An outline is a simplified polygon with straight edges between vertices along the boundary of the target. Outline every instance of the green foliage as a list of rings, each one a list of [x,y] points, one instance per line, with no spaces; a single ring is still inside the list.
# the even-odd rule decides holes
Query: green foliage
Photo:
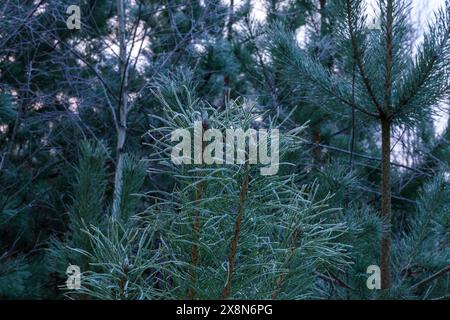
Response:
[[[419,287],[413,286],[416,284],[442,269],[448,267],[450,256],[448,250],[450,243],[449,225],[450,221],[450,210],[448,199],[450,190],[449,185],[448,178],[445,178],[444,169],[442,172],[431,181],[425,185],[418,201],[417,211],[415,215],[408,220],[406,230],[403,236],[399,238],[396,250],[398,250],[397,262],[401,277],[398,281],[398,285],[404,285],[403,281],[410,285],[407,292],[411,296],[417,294],[423,298],[439,298],[448,286],[450,279],[448,275],[429,282]]]
[[[447,115],[450,65],[449,3],[437,12],[424,32],[423,41],[417,42],[411,11],[413,2],[405,0],[392,1],[393,21],[390,25],[388,0],[378,0],[377,28],[370,25],[367,0],[262,0],[267,14],[265,21],[254,18],[256,0],[226,2],[219,0],[125,1],[127,60],[119,60],[116,0],[0,1],[1,22],[0,44],[0,298],[61,299],[375,299],[448,299],[450,280],[449,187],[450,129],[438,135],[433,124],[439,112]],[[196,121],[225,135],[227,128],[280,130],[280,167],[276,175],[261,175],[262,164],[174,164],[171,160],[173,130],[186,128],[192,135]],[[387,225],[380,216],[380,139],[379,120],[385,117],[392,123],[390,164],[393,225]],[[387,292],[367,289],[367,266],[380,264],[379,242],[388,229],[392,237],[392,287]],[[78,265],[82,271],[81,290],[67,291],[66,284],[68,265]],[[66,8],[73,3],[81,6],[81,30],[68,30]],[[115,177],[119,155],[124,155],[123,174],[116,189]],[[114,195],[121,197],[117,220],[110,217]],[[124,148],[116,147],[120,130],[126,133]],[[126,76],[120,72],[119,63],[127,64]],[[125,98],[129,109],[121,113]]]
[[[171,106],[167,102],[167,90],[164,84],[156,89],[163,105],[164,117],[157,117],[163,122],[163,126],[150,131],[148,135],[161,137],[154,142],[157,148],[156,157],[152,159],[152,173],[174,177],[173,187],[167,192],[153,192],[149,195],[155,203],[143,215],[144,220],[158,227],[160,241],[164,243],[169,255],[178,261],[181,266],[173,276],[176,297],[181,298],[188,296],[190,291],[200,299],[220,298],[228,284],[231,283],[231,297],[240,299],[251,298],[263,299],[276,298],[294,299],[315,297],[314,272],[318,270],[339,269],[346,265],[346,246],[337,240],[346,230],[345,223],[329,224],[330,216],[337,210],[328,207],[329,195],[323,199],[316,198],[317,186],[313,185],[298,187],[298,177],[294,175],[263,176],[259,171],[261,166],[234,165],[199,167],[188,165],[177,166],[170,162],[170,136],[172,131],[178,128],[193,130],[194,123],[203,117],[203,122],[207,121],[208,127],[223,131],[227,128],[240,128],[246,130],[254,125],[259,113],[249,103],[230,101],[224,111],[219,111],[198,100],[189,99],[192,104]],[[301,145],[299,134],[304,128],[300,127],[281,135],[280,154],[281,159],[290,151],[299,149]],[[180,101],[177,97],[177,91],[172,91],[173,100]],[[191,255],[198,250],[198,258]],[[284,162],[283,166],[293,165]]]
[[[5,124],[7,124],[12,123],[15,118],[17,111],[13,102],[10,96],[7,94],[0,92],[0,123]]]
[[[158,287],[161,287],[166,280],[161,277],[161,273],[165,271],[166,262],[159,249],[152,246],[154,232],[151,227],[138,227],[129,221],[126,226],[117,221],[108,219],[108,227],[103,231],[92,224],[81,231],[90,239],[90,250],[72,249],[87,258],[90,262],[89,270],[82,273],[82,289],[74,292],[68,292],[67,295],[77,298],[80,294],[92,298],[110,300],[136,300],[166,298]]]
[[[127,156],[125,160],[123,178],[123,183],[121,191],[121,199],[120,218],[124,221],[128,221],[133,214],[135,214],[139,207],[138,206],[139,201],[138,197],[138,193],[142,190],[146,173],[146,169],[144,163],[139,161],[133,156]]]
[[[412,29],[409,18],[411,7],[409,1],[378,1],[379,14],[376,18],[380,28],[368,29],[365,1],[339,0],[332,3],[331,8],[336,14],[336,23],[333,41],[338,49],[333,61],[334,69],[329,69],[313,54],[298,44],[293,32],[277,21],[270,26],[266,43],[281,82],[288,92],[293,92],[297,101],[302,99],[320,108],[319,118],[336,113],[347,117],[351,111],[352,123],[352,133],[348,138],[351,174],[347,175],[345,167],[335,168],[323,158],[318,170],[326,190],[336,189],[337,197],[336,201],[351,209],[344,217],[353,215],[357,211],[370,209],[356,201],[347,206],[348,194],[355,200],[361,190],[373,190],[372,173],[379,169],[375,166],[372,171],[353,171],[357,124],[371,125],[369,118],[376,119],[405,128],[429,126],[431,118],[441,102],[447,100],[449,75],[448,58],[449,51],[448,5],[437,13],[435,20],[429,27],[416,55],[411,54]],[[441,241],[437,230],[429,229],[430,217],[423,212],[434,212],[437,208],[429,208],[430,204],[439,206],[438,194],[447,200],[446,192],[434,192],[432,187],[426,186],[414,202],[419,213],[416,219],[405,223],[394,217],[395,228],[392,232],[389,221],[382,230],[384,235],[393,236],[404,246],[396,247],[390,253],[385,251],[384,256],[390,255],[396,260],[409,250],[418,246],[413,243],[422,240],[418,234],[430,234],[429,239],[435,245]],[[419,290],[430,289],[424,285],[413,286],[414,290],[408,288],[408,278],[404,276],[405,262],[393,272],[396,283],[390,292],[384,292],[381,296],[395,298],[426,298],[445,293],[445,286],[439,286],[436,292],[426,291],[425,295]],[[380,257],[370,253],[374,248],[358,245],[351,241],[355,250],[352,255],[359,261],[345,275],[351,284],[363,271],[363,267],[374,263]],[[426,265],[419,274],[423,277],[448,266],[448,259],[444,253],[430,247],[421,252],[431,253],[417,265]],[[391,186],[382,185],[382,214],[390,216],[391,209],[386,207],[386,199],[391,197]],[[342,193],[332,185],[333,179],[339,179],[344,186],[347,180],[347,190]],[[392,164],[388,164],[388,169],[381,170],[384,177],[391,172],[395,175]],[[322,124],[315,136],[318,137],[329,128]],[[360,286],[357,296],[365,298],[369,297]],[[446,271],[438,276],[448,286]],[[448,216],[448,209],[442,208],[438,215]],[[437,226],[446,226],[446,222],[438,219]],[[341,152],[346,147],[338,146],[333,149]],[[332,179],[325,173],[329,170],[333,171]],[[392,135],[381,142],[384,147]],[[436,176],[436,164],[430,174]],[[307,117],[315,121],[314,117],[306,113]],[[420,175],[422,183],[426,173]],[[363,229],[369,227],[361,221]],[[358,145],[368,142],[359,140]],[[354,179],[345,178],[353,175]],[[351,291],[347,297],[355,293]]]
[[[0,258],[0,296],[3,299],[19,299],[26,295],[29,287],[29,281],[32,275],[29,269],[29,267],[24,258],[20,256],[15,258],[8,257],[8,253],[4,253]]]
[[[80,157],[78,166],[75,170],[76,174],[73,180],[73,189],[72,194],[73,201],[68,213],[68,227],[69,231],[63,240],[55,237],[51,239],[48,254],[48,262],[50,270],[57,273],[62,279],[65,275],[66,269],[69,265],[78,265],[86,270],[89,262],[86,257],[74,254],[67,248],[78,248],[81,250],[91,250],[90,241],[86,234],[81,230],[87,225],[101,225],[104,212],[104,200],[106,185],[106,172],[105,161],[107,152],[102,145],[85,141],[80,148]]]

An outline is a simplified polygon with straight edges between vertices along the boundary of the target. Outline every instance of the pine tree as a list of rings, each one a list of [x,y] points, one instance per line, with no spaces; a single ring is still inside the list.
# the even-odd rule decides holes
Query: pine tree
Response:
[[[366,0],[203,1],[81,0],[22,1],[0,1],[0,298],[66,299],[448,299],[449,285],[449,129],[439,136],[434,129],[435,112],[448,113],[449,45],[449,4],[434,15],[419,46],[410,8],[416,1],[379,0],[375,25],[368,20]],[[170,137],[178,128],[193,133],[199,129],[216,129],[214,136],[195,148],[212,153],[216,135],[224,136],[229,128],[280,130],[280,166],[276,175],[261,175],[262,163],[173,164],[171,154],[177,142]],[[369,290],[366,283],[368,265],[381,265],[384,291]],[[67,290],[67,266],[78,265],[82,273],[82,290]],[[81,29],[70,30],[66,24],[68,5],[81,6]],[[266,19],[255,19],[254,6],[265,6]],[[252,149],[240,151],[248,157]]]
[[[279,57],[296,72],[304,77],[322,94],[359,112],[360,116],[376,119],[381,127],[381,214],[384,228],[380,252],[382,280],[382,289],[389,289],[391,285],[391,187],[391,133],[393,125],[404,124],[414,124],[420,119],[430,116],[432,107],[448,94],[448,56],[449,52],[448,31],[448,6],[436,15],[436,25],[430,25],[423,44],[419,49],[415,60],[407,50],[409,27],[407,17],[410,7],[406,1],[396,1],[388,0],[379,2],[381,24],[379,30],[368,30],[366,22],[366,9],[363,1],[346,0],[335,2],[335,13],[340,17],[337,42],[343,53],[340,65],[344,73],[351,64],[358,71],[356,77],[343,74],[337,75],[329,72],[316,60],[310,57],[299,48],[290,34],[279,27],[270,35],[272,53]]]
[[[315,287],[315,273],[337,270],[346,264],[346,254],[347,246],[338,240],[346,230],[345,224],[327,222],[336,210],[328,206],[329,195],[324,199],[316,198],[317,186],[311,185],[297,186],[296,175],[260,176],[260,166],[250,165],[247,160],[242,164],[236,164],[227,166],[197,167],[190,165],[176,165],[168,161],[171,131],[182,128],[192,130],[196,121],[202,119],[211,128],[223,131],[227,128],[241,126],[245,130],[255,125],[255,119],[259,114],[248,105],[230,101],[225,112],[218,111],[199,99],[194,98],[186,85],[183,93],[177,93],[180,84],[166,77],[154,90],[163,106],[164,116],[153,116],[163,122],[161,126],[147,133],[154,138],[155,156],[150,159],[151,173],[173,178],[170,189],[147,193],[147,197],[154,203],[144,212],[132,220],[138,221],[134,228],[122,230],[120,225],[113,224],[106,235],[97,228],[87,232],[94,248],[89,256],[95,266],[117,266],[119,275],[90,270],[83,292],[94,297],[119,299],[156,297],[161,296],[180,299],[243,298],[287,298],[292,299],[316,297],[318,293]],[[299,134],[303,128],[298,128],[283,135],[280,142],[280,157],[300,147]],[[120,275],[125,276],[120,258],[127,259],[130,274],[136,268],[136,274],[126,280],[130,291],[125,294],[114,294],[122,291]],[[136,232],[141,228],[145,230],[135,243],[127,240],[128,234]],[[128,255],[115,247],[125,240],[132,253]],[[153,258],[147,260],[140,255],[153,250]],[[146,271],[148,282],[136,276]],[[168,99],[179,102],[173,107],[168,103]],[[113,252],[119,254],[113,261],[110,257]],[[148,231],[150,236],[144,240]]]

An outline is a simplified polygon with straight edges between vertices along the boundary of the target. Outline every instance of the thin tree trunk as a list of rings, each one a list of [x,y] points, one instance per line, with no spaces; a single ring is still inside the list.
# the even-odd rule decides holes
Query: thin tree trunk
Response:
[[[233,34],[234,12],[234,0],[230,0],[229,14],[228,18],[227,29],[227,39],[230,43],[230,47],[233,38]],[[231,87],[230,89],[230,76],[227,72],[224,76],[224,80],[223,81],[224,85],[223,94],[223,105],[225,109],[226,107],[229,99]]]
[[[321,127],[322,121],[316,120],[319,121],[311,126],[312,132],[312,140],[315,145],[313,149],[313,157],[316,164],[320,164],[322,161],[322,148],[320,147],[321,141]],[[326,13],[326,8],[327,0],[320,0],[319,3],[320,22],[319,33],[319,38],[322,39],[327,36],[328,31],[328,25]],[[330,56],[328,56],[321,60],[322,65],[331,70],[332,66],[332,60]],[[319,49],[316,50],[319,51]]]
[[[197,271],[194,269],[198,267],[200,260],[200,253],[198,244],[200,237],[202,223],[201,218],[201,201],[206,185],[206,181],[202,181],[197,184],[195,192],[195,204],[197,208],[194,212],[192,223],[192,231],[193,235],[191,251],[191,264],[192,270],[189,271],[191,285],[188,290],[188,299],[193,300],[196,298],[196,292],[194,287],[197,281]],[[202,123],[202,128],[203,132],[208,130],[208,123],[205,119]],[[202,143],[201,157],[202,155],[202,163],[204,162],[203,155],[206,146],[206,142],[204,140]],[[202,179],[202,175],[200,173],[199,178]]]
[[[381,167],[382,174],[381,193],[382,197],[381,202],[381,214],[383,221],[383,231],[381,243],[381,286],[383,290],[390,288],[390,257],[391,235],[391,193],[390,170],[390,157],[391,151],[390,138],[391,124],[389,119],[382,119],[382,160]]]
[[[248,161],[247,159],[244,166],[244,180],[241,189],[240,194],[238,211],[234,227],[234,233],[232,241],[231,240],[229,259],[229,269],[227,282],[222,294],[222,299],[227,299],[231,294],[231,285],[235,267],[235,260],[237,252],[238,242],[240,231],[241,224],[243,219],[244,211],[248,189],[249,182]]]
[[[450,265],[445,267],[439,271],[428,277],[411,287],[411,290],[415,290],[421,287],[448,273],[449,271],[450,273]]]
[[[121,80],[120,92],[118,105],[119,113],[119,123],[117,145],[116,144],[117,161],[115,174],[114,195],[112,210],[112,215],[114,219],[117,219],[120,212],[121,202],[121,194],[123,179],[123,171],[125,155],[124,147],[126,138],[128,103],[128,81],[126,35],[126,21],[124,0],[117,0],[116,2],[119,26],[119,30],[118,30],[120,50],[119,55],[119,68]]]
[[[326,19],[325,14],[326,0],[320,0],[319,3],[319,11],[321,16],[320,23],[320,37],[324,37],[326,34]]]
[[[194,213],[192,224],[193,242],[191,248],[191,264],[192,268],[198,267],[200,259],[200,255],[198,243],[200,238],[201,224],[200,207]],[[191,281],[192,286],[189,287],[188,294],[188,299],[193,301],[196,297],[196,292],[194,287],[197,281],[197,271],[193,269],[189,273]],[[201,182],[196,186],[195,197],[196,206],[200,206],[200,202],[203,194],[205,182]]]
[[[232,33],[233,30],[232,29],[234,21],[234,0],[230,0],[229,14],[227,28],[227,35],[228,41],[231,41],[232,39],[233,34]]]
[[[382,290],[386,290],[390,288],[391,283],[390,264],[391,230],[391,193],[390,170],[390,162],[391,146],[390,142],[391,126],[390,112],[392,89],[393,44],[393,0],[388,0],[386,8],[386,58],[383,112],[381,115],[382,143],[382,176],[381,191],[382,197],[381,202],[381,214],[383,221],[383,233],[381,243],[381,286]]]
[[[356,76],[355,67],[353,64],[352,81],[352,100],[351,121],[351,131],[349,157],[349,170],[352,171],[353,169],[354,150],[355,148],[356,120],[355,99],[355,82]]]

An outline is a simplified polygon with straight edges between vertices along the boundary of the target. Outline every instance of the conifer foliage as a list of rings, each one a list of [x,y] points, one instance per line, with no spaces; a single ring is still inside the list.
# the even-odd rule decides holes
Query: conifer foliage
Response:
[[[71,0],[29,1],[0,1],[0,299],[103,299],[108,300],[205,299],[449,299],[450,285],[450,152],[448,123],[450,83],[450,2],[445,0],[424,29],[418,28],[413,9],[420,0],[377,0],[375,14],[364,0],[303,0],[189,1]],[[79,28],[69,28],[68,19],[80,19]],[[79,270],[78,284],[68,270]],[[67,8],[79,7],[80,16]],[[241,141],[232,134],[243,133]]]

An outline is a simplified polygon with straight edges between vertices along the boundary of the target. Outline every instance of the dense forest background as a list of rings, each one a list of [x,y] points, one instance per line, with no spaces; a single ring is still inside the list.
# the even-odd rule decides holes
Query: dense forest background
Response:
[[[160,0],[1,0],[0,5],[0,299],[449,299],[450,290],[450,132],[448,126],[448,95],[450,91],[450,2],[437,11],[423,27],[417,24],[418,1],[388,0],[368,1],[356,0]],[[170,161],[172,131],[182,128],[191,130],[197,120],[206,128],[280,129],[280,169],[277,175],[260,175],[261,165],[240,164],[177,165]],[[68,265],[78,265],[82,273],[80,290],[69,290],[66,285]],[[380,267],[381,287],[368,289],[369,266]],[[70,5],[80,6],[80,28],[68,28]]]

